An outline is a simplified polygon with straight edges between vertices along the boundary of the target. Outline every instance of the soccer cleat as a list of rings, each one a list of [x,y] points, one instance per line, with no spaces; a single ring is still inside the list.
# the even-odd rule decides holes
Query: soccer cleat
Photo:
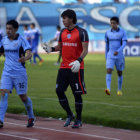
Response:
[[[64,127],[66,127],[70,125],[71,121],[75,118],[74,113],[72,116],[68,116],[64,124]]]
[[[111,95],[111,93],[109,89],[105,89],[105,93],[108,95]]]
[[[118,96],[122,96],[122,91],[120,90],[118,90],[117,94]]]
[[[28,121],[27,126],[25,127],[30,127],[34,126],[34,118],[30,118]]]
[[[43,65],[41,64],[45,61],[44,60],[40,60],[39,65]]]
[[[0,122],[0,128],[4,127],[3,126],[3,122],[1,120]]]
[[[82,127],[82,122],[80,120],[76,120],[72,126],[72,128],[77,128]]]

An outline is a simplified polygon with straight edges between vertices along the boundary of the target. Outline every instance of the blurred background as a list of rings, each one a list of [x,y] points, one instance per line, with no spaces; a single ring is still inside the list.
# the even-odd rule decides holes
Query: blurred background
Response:
[[[124,52],[126,56],[140,56],[140,40],[139,42],[140,34],[140,0],[0,0],[0,34],[5,35],[5,25],[8,20],[12,19],[16,19],[20,24],[19,33],[23,35],[23,30],[24,32],[23,25],[30,25],[31,23],[35,23],[36,27],[39,29],[44,41],[48,41],[55,37],[54,36],[56,31],[56,26],[59,25],[63,28],[63,24],[60,16],[62,11],[68,8],[74,9],[76,11],[78,20],[77,24],[84,28],[88,31],[90,41],[89,46],[89,52],[94,53],[104,53],[105,47],[104,37],[104,33],[110,28],[110,19],[113,15],[119,17],[120,21],[120,27],[125,30],[128,37],[128,42]],[[44,52],[39,45],[38,50],[40,54]]]

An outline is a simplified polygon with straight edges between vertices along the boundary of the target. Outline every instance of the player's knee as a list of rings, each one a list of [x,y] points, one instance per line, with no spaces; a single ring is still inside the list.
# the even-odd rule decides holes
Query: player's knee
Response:
[[[60,100],[65,98],[64,90],[63,92],[60,88],[56,88],[56,93],[59,99]]]
[[[78,93],[74,94],[75,100],[75,102],[80,103],[82,103],[83,102],[81,94],[76,94]]]
[[[26,94],[22,94],[20,95],[19,95],[22,101],[22,102],[26,102],[27,98]]]

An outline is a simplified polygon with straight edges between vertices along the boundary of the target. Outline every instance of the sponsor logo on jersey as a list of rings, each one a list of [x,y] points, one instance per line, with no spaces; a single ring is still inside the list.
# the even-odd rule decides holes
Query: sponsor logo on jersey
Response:
[[[65,46],[69,46],[76,47],[78,46],[77,43],[75,43],[63,42],[64,47]]]
[[[68,34],[67,37],[69,40],[71,38],[71,34]]]

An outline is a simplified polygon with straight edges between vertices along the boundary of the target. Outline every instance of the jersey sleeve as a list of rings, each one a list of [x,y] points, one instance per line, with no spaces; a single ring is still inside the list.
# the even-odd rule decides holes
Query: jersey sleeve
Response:
[[[80,38],[82,42],[89,42],[89,39],[87,31],[83,29],[83,30],[80,31]]]
[[[4,53],[4,48],[2,42],[2,40],[0,40],[0,53]]]
[[[62,33],[65,29],[66,28],[62,29],[59,36],[59,40],[58,40],[61,44],[62,40]]]
[[[25,38],[21,37],[21,43],[24,50],[24,51],[29,50],[31,50],[31,47],[28,42]]]
[[[127,39],[126,32],[124,30],[123,33],[122,41],[127,41]]]

